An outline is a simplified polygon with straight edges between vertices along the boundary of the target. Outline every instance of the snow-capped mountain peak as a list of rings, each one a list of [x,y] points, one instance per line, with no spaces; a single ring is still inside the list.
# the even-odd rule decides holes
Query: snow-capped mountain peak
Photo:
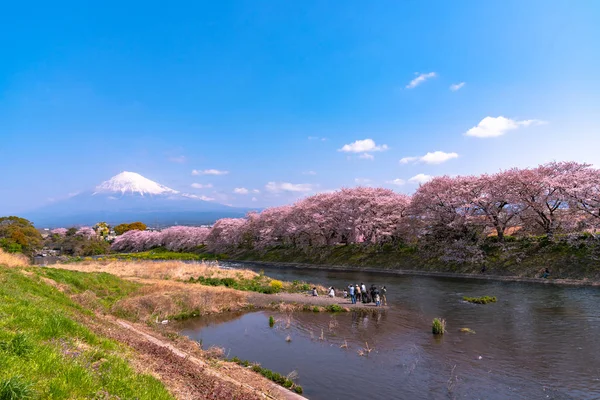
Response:
[[[125,194],[129,193],[143,195],[152,195],[177,194],[178,192],[174,190],[144,177],[138,173],[132,172],[124,171],[108,180],[103,182],[95,188],[95,193],[118,193]]]

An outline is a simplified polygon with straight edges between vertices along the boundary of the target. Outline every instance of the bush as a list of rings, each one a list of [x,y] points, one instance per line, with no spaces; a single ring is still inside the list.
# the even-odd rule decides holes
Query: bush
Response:
[[[443,319],[439,318],[435,318],[433,319],[432,328],[432,333],[438,335],[444,334],[446,331],[446,321]]]
[[[276,292],[276,293],[281,291],[283,287],[283,282],[279,280],[272,280],[270,283],[271,288]]]
[[[331,304],[326,307],[326,310],[330,312],[338,312],[345,311],[343,310],[345,309],[337,304]]]
[[[269,319],[269,326],[272,328],[274,326],[275,322],[275,320],[273,316],[270,316]]]

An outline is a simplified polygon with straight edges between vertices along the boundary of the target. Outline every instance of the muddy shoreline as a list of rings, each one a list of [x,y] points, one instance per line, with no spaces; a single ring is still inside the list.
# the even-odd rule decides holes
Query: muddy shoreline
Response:
[[[505,276],[486,274],[453,273],[429,271],[378,268],[364,267],[354,267],[342,265],[319,265],[302,263],[236,260],[228,260],[225,262],[242,265],[253,266],[263,266],[277,268],[311,269],[315,270],[353,272],[362,272],[395,275],[406,275],[464,279],[487,280],[495,281],[531,283],[550,285],[593,287],[600,287],[600,281],[577,280],[573,279],[533,278],[514,276]]]

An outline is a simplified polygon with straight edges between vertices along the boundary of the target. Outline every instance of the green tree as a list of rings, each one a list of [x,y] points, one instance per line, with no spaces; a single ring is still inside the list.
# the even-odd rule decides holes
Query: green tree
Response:
[[[110,232],[110,226],[105,222],[100,222],[93,226],[93,228],[97,234],[103,238],[106,238]]]
[[[41,247],[43,240],[41,234],[33,225],[29,220],[15,216],[0,217],[0,247],[8,252],[21,252],[29,254],[34,250]]]
[[[139,230],[143,231],[147,229],[147,226],[143,223],[139,221],[136,222],[119,224],[114,229],[116,234],[119,235],[131,230]]]

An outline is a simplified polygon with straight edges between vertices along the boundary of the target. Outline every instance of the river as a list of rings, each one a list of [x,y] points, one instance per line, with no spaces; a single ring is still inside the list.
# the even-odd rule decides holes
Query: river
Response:
[[[264,270],[266,275],[283,280],[303,280],[328,286],[344,287],[351,283],[387,285],[390,308],[376,313],[342,313],[334,315],[327,313],[298,312],[288,315],[262,311],[188,320],[180,325],[181,334],[202,342],[204,349],[212,345],[224,347],[227,355],[258,362],[264,367],[285,374],[295,371],[307,397],[315,399],[600,399],[600,289],[588,287],[567,287],[524,283],[393,275],[370,273],[254,267]],[[498,303],[475,305],[462,301],[462,296],[497,296]],[[443,317],[447,323],[447,333],[442,336],[431,335],[431,322],[434,317]],[[267,322],[271,314],[278,321],[272,329]],[[476,334],[458,332],[463,326],[472,329]],[[358,355],[367,346],[372,349],[368,355]]]

